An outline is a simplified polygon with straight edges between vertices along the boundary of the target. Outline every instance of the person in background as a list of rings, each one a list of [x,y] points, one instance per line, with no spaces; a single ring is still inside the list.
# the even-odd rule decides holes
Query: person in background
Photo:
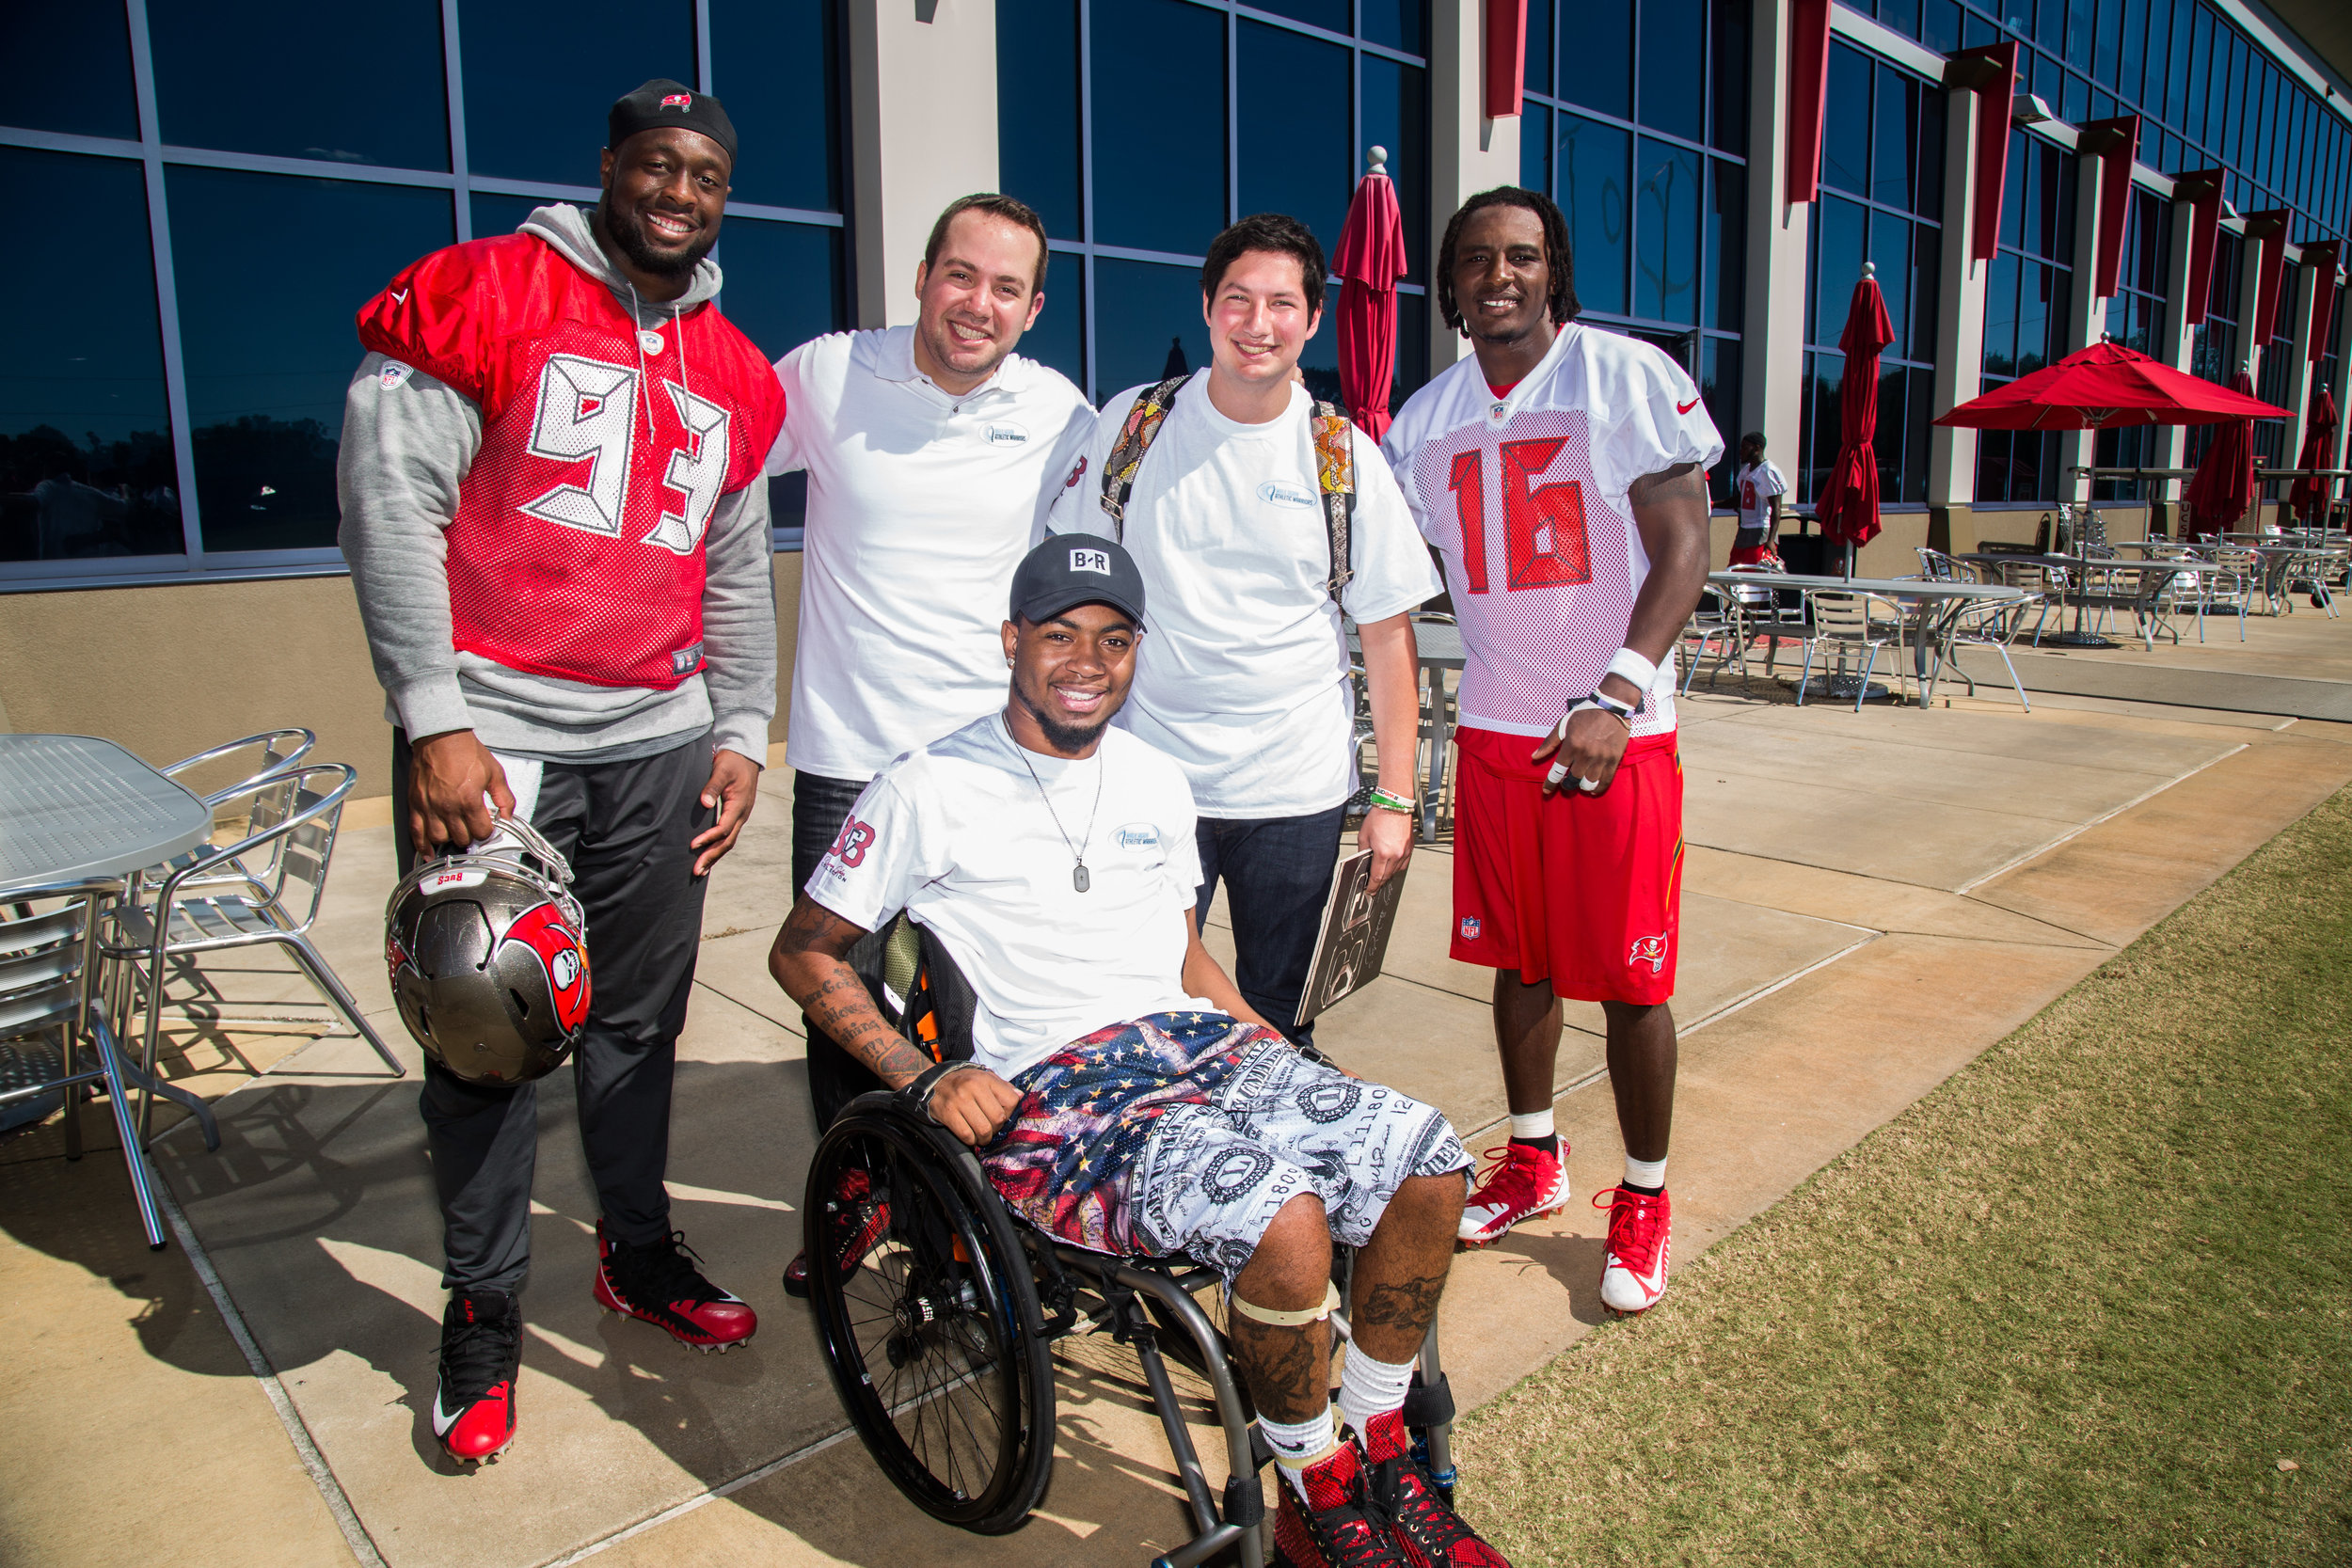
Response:
[[[1734,477],[1734,496],[1739,519],[1738,531],[1729,559],[1729,565],[1756,564],[1777,555],[1776,541],[1782,520],[1783,499],[1788,488],[1785,474],[1765,456],[1766,439],[1760,432],[1751,432],[1740,437],[1740,463]]]

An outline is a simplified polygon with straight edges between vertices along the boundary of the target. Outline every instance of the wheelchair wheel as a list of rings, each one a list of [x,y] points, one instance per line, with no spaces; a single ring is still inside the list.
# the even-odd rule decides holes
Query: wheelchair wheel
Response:
[[[813,1314],[837,1392],[861,1439],[887,1476],[918,1508],[943,1521],[988,1535],[1015,1529],[1044,1497],[1054,1457],[1055,1399],[1049,1354],[1031,1267],[1006,1210],[973,1156],[956,1138],[882,1094],[853,1101],[822,1140],[810,1168],[804,1219]]]

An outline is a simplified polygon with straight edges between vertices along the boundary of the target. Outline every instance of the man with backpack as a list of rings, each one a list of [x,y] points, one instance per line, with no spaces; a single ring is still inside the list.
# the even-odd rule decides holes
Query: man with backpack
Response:
[[[1295,218],[1262,214],[1232,224],[1211,244],[1201,278],[1213,362],[1203,371],[1113,396],[1055,503],[1048,531],[1111,535],[1132,551],[1155,606],[1153,634],[1138,653],[1134,692],[1117,722],[1178,760],[1196,800],[1200,876],[1195,922],[1204,923],[1220,877],[1226,883],[1237,953],[1234,980],[1249,1006],[1299,1044],[1313,1033],[1294,1023],[1333,873],[1346,802],[1357,787],[1353,694],[1342,612],[1359,627],[1380,776],[1359,838],[1374,854],[1375,885],[1401,871],[1412,854],[1418,664],[1408,612],[1438,592],[1439,582],[1402,495],[1376,446],[1293,380],[1301,351],[1319,327],[1327,273],[1322,246]]]

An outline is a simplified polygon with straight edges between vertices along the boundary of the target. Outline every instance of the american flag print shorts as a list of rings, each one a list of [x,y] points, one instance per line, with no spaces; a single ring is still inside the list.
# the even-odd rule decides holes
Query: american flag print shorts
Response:
[[[1106,1028],[1071,1044],[1012,1081],[1025,1096],[1007,1132],[983,1153],[983,1164],[1005,1199],[1024,1219],[1065,1242],[1109,1254],[1189,1255],[1232,1279],[1247,1263],[1282,1204],[1308,1191],[1321,1198],[1334,1242],[1354,1246],[1366,1243],[1402,1181],[1415,1175],[1467,1174],[1471,1162],[1444,1117],[1431,1105],[1300,1056],[1273,1031],[1217,1013],[1162,1013]]]

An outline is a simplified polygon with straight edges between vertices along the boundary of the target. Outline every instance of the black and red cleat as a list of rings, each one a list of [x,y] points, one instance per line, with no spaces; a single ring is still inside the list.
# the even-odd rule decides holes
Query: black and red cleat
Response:
[[[597,1230],[599,1259],[594,1292],[597,1304],[606,1309],[654,1323],[691,1349],[723,1352],[751,1338],[757,1326],[756,1315],[748,1304],[711,1284],[702,1274],[681,1232],[673,1232],[656,1241],[636,1246],[609,1238],[600,1220]]]
[[[494,1460],[511,1445],[516,1433],[516,1386],[518,1374],[522,1321],[517,1299],[506,1291],[461,1289],[453,1292],[444,1316],[433,1419],[434,1431],[444,1451],[453,1460],[467,1465]]]
[[[1279,1495],[1274,1531],[1274,1562],[1278,1568],[1408,1568],[1408,1560],[1397,1549],[1378,1511],[1367,1495],[1365,1471],[1359,1450],[1352,1440],[1343,1440],[1331,1455],[1304,1470],[1302,1477],[1308,1500],[1302,1502],[1298,1488],[1278,1470],[1276,1485]]]
[[[1362,1439],[1370,1465],[1366,1488],[1404,1561],[1413,1568],[1510,1568],[1506,1559],[1460,1520],[1410,1450],[1410,1436],[1399,1411],[1373,1418]]]
[[[835,1273],[846,1275],[886,1235],[889,1224],[888,1200],[876,1195],[870,1174],[851,1167],[841,1172],[833,1198],[826,1205],[826,1222]],[[782,1285],[787,1295],[805,1300],[810,1292],[808,1254],[804,1249],[796,1254],[783,1274]]]

